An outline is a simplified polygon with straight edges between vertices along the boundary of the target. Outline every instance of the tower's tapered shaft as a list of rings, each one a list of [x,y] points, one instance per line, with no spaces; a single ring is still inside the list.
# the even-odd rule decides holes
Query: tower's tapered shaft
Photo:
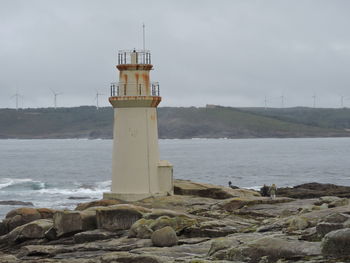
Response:
[[[153,68],[150,61],[151,57],[148,51],[135,51],[121,51],[118,56],[119,84],[111,84],[111,97],[108,99],[114,108],[114,131],[112,167],[112,189],[111,193],[105,193],[104,198],[113,198],[131,201],[139,200],[151,196],[171,194],[173,192],[172,171],[172,165],[166,161],[159,161],[157,117],[157,107],[161,100],[158,83],[150,83],[149,71]]]

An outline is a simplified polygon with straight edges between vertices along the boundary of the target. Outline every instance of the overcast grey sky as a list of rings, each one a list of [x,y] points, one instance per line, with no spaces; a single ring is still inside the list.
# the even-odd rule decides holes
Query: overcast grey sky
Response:
[[[0,107],[15,107],[15,98],[10,99],[17,89],[22,96],[19,106],[30,107],[47,107],[53,105],[53,96],[49,88],[63,93],[58,99],[58,106],[93,105],[96,89],[106,95],[101,97],[100,105],[108,106],[109,83],[117,80],[116,62],[118,49],[142,48],[142,23],[146,23],[146,48],[151,49],[154,68],[151,76],[153,81],[159,81],[163,100],[161,106],[202,106],[208,103],[237,107],[244,106],[263,106],[266,95],[270,107],[281,107],[281,96],[285,96],[285,106],[313,106],[313,94],[317,95],[316,106],[325,107],[340,107],[340,96],[347,96],[344,106],[350,106],[350,0],[330,0],[226,0],[207,1],[191,0],[145,0],[139,1],[97,0],[0,0]]]

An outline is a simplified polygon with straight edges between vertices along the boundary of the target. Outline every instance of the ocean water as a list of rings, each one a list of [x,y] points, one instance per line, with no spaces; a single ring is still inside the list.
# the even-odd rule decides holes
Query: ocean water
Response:
[[[312,182],[332,183],[342,185],[350,185],[350,138],[314,138],[310,139],[220,139],[160,140],[160,147],[161,159],[168,160],[174,164],[174,178],[187,179],[201,182],[225,185],[231,180],[233,184],[242,187],[257,189],[265,183],[270,184],[274,183],[278,186],[291,186],[303,183]],[[111,182],[111,162],[112,140],[98,140],[66,139],[64,140],[0,140],[0,200],[15,200],[33,202],[35,207],[48,207],[60,209],[66,208],[71,209],[75,207],[77,203],[100,199],[104,191],[109,191]],[[4,217],[7,212],[19,206],[0,205],[0,218]],[[83,199],[78,200],[70,199],[78,197]]]

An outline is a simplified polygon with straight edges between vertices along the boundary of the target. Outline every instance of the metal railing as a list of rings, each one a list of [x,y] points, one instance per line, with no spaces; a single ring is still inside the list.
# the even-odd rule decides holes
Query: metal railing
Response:
[[[127,89],[126,84],[121,84],[116,82],[112,82],[110,86],[110,93],[111,97],[118,96],[126,96],[127,94]],[[160,96],[160,89],[159,82],[152,82],[151,85],[151,92],[150,96]],[[142,92],[141,93],[142,86],[138,87],[138,93],[140,97]]]
[[[151,64],[151,54],[149,50],[120,50],[118,53],[118,63],[119,65],[124,64]]]
[[[154,96],[160,96],[160,93],[159,82],[153,82],[151,85],[151,95]]]

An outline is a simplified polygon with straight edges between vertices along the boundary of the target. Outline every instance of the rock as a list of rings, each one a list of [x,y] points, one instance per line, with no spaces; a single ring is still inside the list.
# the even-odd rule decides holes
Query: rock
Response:
[[[174,193],[177,195],[190,195],[210,198],[217,199],[225,199],[235,197],[246,197],[261,196],[258,192],[252,190],[244,189],[233,189],[226,187],[222,187],[215,185],[201,183],[197,183],[186,180],[182,180],[176,179],[178,180],[174,180]]]
[[[59,211],[54,214],[53,220],[55,229],[58,237],[70,235],[83,231],[96,229],[96,213],[93,211]]]
[[[57,235],[56,230],[53,225],[52,227],[48,229],[45,233],[45,238],[51,241],[51,240],[55,240],[57,239]]]
[[[230,234],[237,233],[237,228],[234,227],[226,224],[225,222],[221,222],[221,221],[216,220],[214,221],[209,221],[203,222],[199,224],[196,224],[188,228],[184,231],[185,236],[193,238],[194,237],[221,237],[226,236]]]
[[[323,237],[330,232],[340,229],[344,228],[343,224],[339,223],[334,223],[322,222],[318,224],[317,223],[316,229],[318,236],[322,238]]]
[[[149,227],[154,231],[162,228],[168,226],[172,227],[174,229],[176,233],[180,234],[183,230],[191,227],[197,224],[197,220],[195,219],[190,218],[186,216],[179,216],[171,218],[167,216],[163,216],[158,218],[151,223]]]
[[[126,206],[125,204],[121,206],[117,206],[105,208],[101,208],[96,210],[97,224],[98,228],[100,228],[112,231],[119,230],[125,230],[129,229],[133,224],[143,216],[142,212],[140,211],[140,207],[130,205]]]
[[[150,226],[154,221],[155,220],[151,219],[148,220],[144,218],[142,218],[135,222],[131,227],[128,233],[128,237],[132,238],[133,237],[141,238],[145,239],[147,238],[151,238],[153,231],[150,227]]]
[[[323,219],[324,222],[333,223],[343,223],[348,220],[350,219],[350,216],[346,214],[340,213],[333,213],[327,216]]]
[[[282,230],[283,226],[282,224],[278,223],[272,223],[274,224],[264,225],[256,229],[258,230],[255,231],[260,232],[265,232],[278,231]]]
[[[10,232],[6,235],[2,237],[1,242],[1,243],[5,243],[12,244],[21,242],[30,239],[40,239],[45,237],[45,233],[53,224],[52,220],[46,219],[39,219],[23,225],[17,227]]]
[[[101,257],[101,263],[119,263],[117,262],[124,263],[159,263],[170,262],[170,259],[166,257],[161,257],[149,255],[137,255],[124,252],[112,252],[114,253],[109,253]]]
[[[47,256],[51,257],[59,253],[68,253],[74,251],[74,247],[49,245],[28,245],[22,247],[19,252],[18,255],[19,258],[22,258],[26,256],[39,256],[44,257],[42,256]]]
[[[44,238],[45,236],[46,231],[52,227],[54,222],[50,219],[38,219],[40,220],[33,221],[29,223],[22,226],[22,230],[19,235],[18,239],[22,240],[33,239],[37,239]]]
[[[124,231],[115,232],[111,232],[106,230],[98,229],[94,229],[96,230],[92,230],[78,233],[74,235],[74,239],[75,243],[81,243],[90,242],[98,240],[102,240],[119,237],[125,233]]]
[[[106,200],[102,199],[102,200],[93,201],[85,203],[79,203],[75,209],[76,210],[81,211],[91,207],[106,206],[110,206],[120,204],[123,202],[119,200]]]
[[[320,197],[318,202],[315,202],[315,204],[321,205],[325,203],[328,204],[333,203],[331,202],[335,202],[341,200],[342,200],[342,199],[336,196],[323,196],[321,197]]]
[[[190,218],[192,216],[187,215],[187,214],[171,210],[165,209],[152,209],[152,212],[148,214],[145,215],[144,218],[149,219],[156,219],[162,216],[172,217],[176,217],[181,216]]]
[[[238,198],[236,197],[219,202],[214,208],[218,209],[222,209],[229,212],[232,212],[236,210],[240,209],[244,207],[256,205],[261,204],[271,204],[284,203],[293,201],[293,199],[287,198],[279,198],[273,199],[264,197],[244,198]]]
[[[46,208],[37,208],[37,210],[40,214],[42,219],[52,219],[55,212],[59,211],[57,210]]]
[[[332,202],[328,204],[328,207],[331,208],[342,206],[345,206],[349,204],[349,200],[345,198],[335,201]]]
[[[211,256],[217,252],[221,250],[225,250],[231,247],[240,245],[238,244],[240,243],[236,240],[234,239],[222,238],[223,237],[215,239],[214,239],[211,244],[210,250],[208,252],[208,256]]]
[[[316,230],[316,227],[310,227],[312,228],[308,228],[301,232],[299,239],[302,240],[313,242],[320,241],[321,239]]]
[[[310,225],[310,224],[307,218],[300,216],[296,216],[294,217],[293,217],[287,221],[288,227],[288,231],[290,232],[298,230],[303,230],[309,227]]]
[[[7,224],[4,222],[0,222],[0,236],[7,234],[8,232]]]
[[[172,246],[177,245],[178,239],[176,233],[173,228],[172,228],[168,226],[154,231],[151,237],[152,242],[155,246],[162,247],[168,247]]]
[[[105,208],[100,208],[96,209],[97,215],[98,228],[102,228],[110,230],[123,230],[128,229],[139,219],[143,217],[143,213],[152,211],[143,207],[132,205],[125,204],[123,205],[116,205]]]
[[[350,187],[346,186],[339,186],[332,184],[309,183],[300,185],[291,188],[287,187],[288,188],[277,188],[277,196],[283,196],[293,198],[304,199],[311,198],[315,198],[327,196],[350,197]]]
[[[23,207],[25,208],[20,208],[12,210],[7,214],[5,219],[2,221],[6,224],[7,228],[8,233],[9,232],[15,228],[17,227],[25,224],[38,219],[41,219],[41,214],[35,208],[31,208]]]
[[[67,198],[70,200],[79,200],[90,199],[90,197],[84,196],[71,196]]]
[[[5,201],[0,201],[0,205],[9,205],[14,206],[18,205],[25,206],[33,206],[33,203],[31,202],[18,201],[14,200],[3,200]]]
[[[342,229],[333,231],[325,235],[324,239],[322,241],[322,254],[327,255],[342,256],[346,256],[350,255],[350,229],[348,228],[346,229]]]
[[[19,259],[13,255],[5,254],[4,255],[1,251],[0,253],[0,262],[3,263],[15,263],[19,262]]]
[[[272,236],[267,236],[239,247],[234,247],[229,250],[226,255],[228,260],[245,260],[249,259],[249,262],[258,262],[264,257],[269,260],[266,262],[275,262],[279,259],[291,259],[300,258],[308,256],[315,256],[320,254],[320,244],[316,242],[310,242],[286,239],[282,237]]]

